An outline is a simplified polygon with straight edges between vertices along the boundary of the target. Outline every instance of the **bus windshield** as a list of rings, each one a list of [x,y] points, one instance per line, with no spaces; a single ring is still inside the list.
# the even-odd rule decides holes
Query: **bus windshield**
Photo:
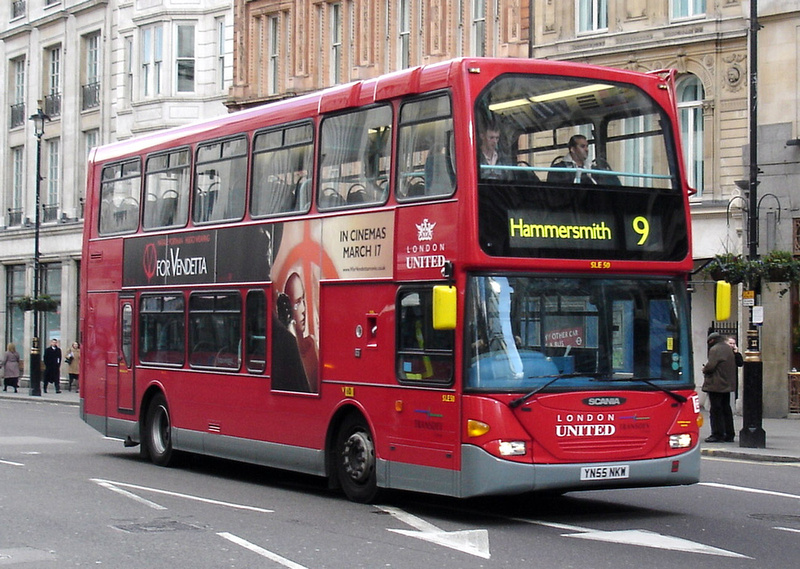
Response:
[[[469,357],[466,363],[465,389],[475,391],[525,392],[542,387],[551,390],[642,388],[649,389],[692,389],[689,319],[685,286],[678,280],[646,278],[560,278],[552,276],[473,275],[469,278],[467,309],[466,338]]]
[[[497,147],[498,160],[479,160],[479,178],[543,182],[551,184],[582,184],[660,189],[678,189],[678,179],[674,161],[670,155],[668,121],[664,112],[649,96],[634,86],[590,79],[531,75],[503,75],[486,89],[476,102],[476,120],[479,141],[485,130],[494,130],[499,136]],[[584,144],[577,155],[571,152],[576,139]]]

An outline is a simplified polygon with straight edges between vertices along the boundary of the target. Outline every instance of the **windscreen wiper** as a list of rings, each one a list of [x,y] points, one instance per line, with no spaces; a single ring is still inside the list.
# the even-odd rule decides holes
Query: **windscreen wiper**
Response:
[[[584,377],[598,378],[602,374],[592,373],[585,373],[575,372],[577,373],[562,374],[555,376],[551,376],[547,375],[543,376],[532,376],[527,379],[542,379],[548,377],[552,377],[553,379],[509,403],[509,407],[513,409],[520,406],[533,396],[545,389],[557,381],[565,378]]]
[[[620,378],[612,379],[610,378],[606,381],[617,382],[639,382],[644,383],[654,388],[667,394],[679,403],[684,403],[689,400],[685,397],[675,392],[665,388],[653,382],[653,380],[659,380],[663,378],[656,378],[658,377],[646,378],[633,377],[629,378]]]

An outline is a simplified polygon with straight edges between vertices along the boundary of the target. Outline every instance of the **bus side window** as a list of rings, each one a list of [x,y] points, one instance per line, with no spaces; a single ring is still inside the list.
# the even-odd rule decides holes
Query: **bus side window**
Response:
[[[454,160],[453,127],[449,97],[445,94],[436,97],[408,102],[401,107],[399,131],[397,196],[399,201],[430,197],[451,195],[455,189],[456,177],[456,168]]]
[[[390,170],[392,129],[392,110],[390,106],[384,105],[359,111],[326,117],[322,125],[320,146],[322,150],[317,200],[318,206],[321,210],[348,207],[361,207],[385,203],[388,196],[388,178]]]
[[[245,137],[238,137],[233,139],[198,146],[195,179],[195,191],[193,211],[193,220],[199,223],[237,220],[243,218],[245,201],[247,162],[247,141]]]
[[[104,167],[102,175],[100,215],[99,216],[99,234],[113,234],[134,232],[138,229],[140,208],[139,201],[141,186],[141,172],[140,165],[138,160]]]
[[[166,154],[148,157],[146,164],[145,193],[147,197],[144,208],[143,225],[145,229],[184,226],[188,220],[188,201],[190,180],[189,157],[188,148]]]
[[[453,330],[434,330],[432,322],[432,293],[430,288],[423,290],[404,290],[398,295],[397,306],[397,378],[404,382],[449,383],[453,376]]]
[[[264,373],[266,366],[266,332],[267,328],[266,315],[266,296],[263,290],[252,290],[247,293],[246,301],[245,342],[245,361],[248,371],[255,373]]]
[[[308,182],[312,170],[313,140],[313,128],[310,123],[257,134],[253,143],[251,214],[256,217],[289,213],[298,213],[307,211],[310,204],[310,188]]]

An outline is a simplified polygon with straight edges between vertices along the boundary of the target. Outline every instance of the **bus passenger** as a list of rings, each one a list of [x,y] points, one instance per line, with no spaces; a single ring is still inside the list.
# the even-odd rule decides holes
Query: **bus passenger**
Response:
[[[570,137],[568,144],[568,152],[565,156],[557,158],[552,163],[551,167],[569,169],[563,173],[554,171],[549,172],[547,181],[551,183],[570,184],[569,183],[595,185],[601,184],[612,185],[619,185],[619,179],[614,174],[596,174],[583,169],[595,170],[599,169],[610,170],[608,163],[600,158],[587,164],[589,149],[588,139],[583,135],[577,134]]]
[[[479,134],[480,146],[478,153],[479,169],[479,178],[486,179],[504,180],[509,178],[507,171],[501,168],[486,168],[483,166],[509,165],[510,161],[506,157],[502,155],[499,149],[500,135],[500,129],[496,122],[489,122]]]

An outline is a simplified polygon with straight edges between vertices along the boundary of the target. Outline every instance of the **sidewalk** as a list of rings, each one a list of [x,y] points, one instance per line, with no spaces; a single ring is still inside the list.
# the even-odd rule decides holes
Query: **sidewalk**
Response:
[[[737,433],[736,441],[732,443],[701,443],[702,456],[719,457],[771,462],[800,462],[800,418],[774,419],[762,419],[762,427],[766,434],[766,448],[762,449],[743,448],[739,446],[738,430],[742,428],[742,416],[733,416]],[[0,391],[0,399],[32,403],[61,404],[79,406],[79,393],[64,390],[59,395],[51,389],[46,393],[35,397],[29,395],[29,387],[20,388],[18,393]],[[701,441],[710,435],[710,424],[707,411],[703,410],[704,424],[700,431]]]

